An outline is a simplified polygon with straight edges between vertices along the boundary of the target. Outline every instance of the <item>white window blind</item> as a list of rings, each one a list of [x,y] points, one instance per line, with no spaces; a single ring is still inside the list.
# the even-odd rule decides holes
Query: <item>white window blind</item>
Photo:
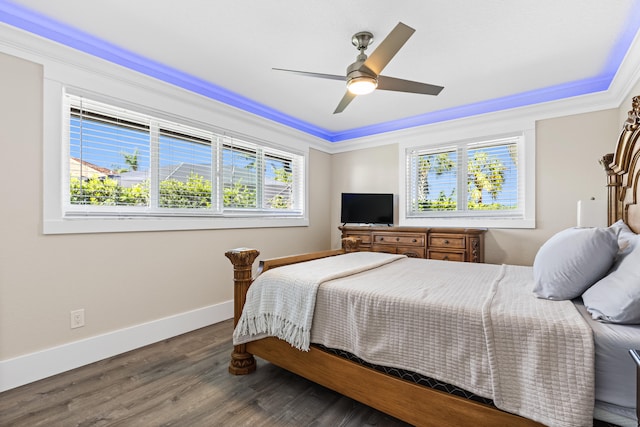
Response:
[[[265,145],[241,140],[203,129],[127,110],[73,95],[65,95],[65,125],[68,140],[69,164],[63,188],[67,189],[64,202],[67,215],[131,215],[156,216],[249,215],[302,216],[304,203],[304,157]]]
[[[501,211],[521,213],[522,204],[524,203],[522,187],[519,183],[518,163],[518,146],[519,138],[513,137],[491,141],[475,143],[467,145],[468,196],[467,201],[468,209],[474,211]]]
[[[471,142],[467,141],[435,147],[423,147],[408,149],[406,157],[407,164],[406,171],[407,204],[406,211],[408,217],[490,216],[495,217],[518,217],[524,214],[524,188],[522,176],[521,162],[523,135],[515,135]]]
[[[243,143],[232,138],[223,138],[223,175],[224,197],[224,205],[229,208],[238,210],[247,209],[256,209],[259,205],[260,186],[259,177],[262,175],[259,173],[262,168],[262,159],[255,144]]]
[[[457,170],[457,152],[455,148],[445,147],[436,150],[417,150],[409,156],[409,170],[408,184],[411,190],[411,210],[415,212],[438,211],[449,211],[456,210],[457,206],[458,183]]]
[[[214,144],[215,136],[192,129],[180,129],[174,126],[173,129],[166,127],[160,127],[158,149],[158,191],[151,191],[152,194],[159,194],[158,207],[163,208],[215,209],[217,205],[213,199],[214,181],[213,159],[215,155]]]
[[[303,207],[303,189],[300,184],[304,180],[303,157],[280,150],[230,138],[223,138],[223,171],[224,205],[226,209],[240,213],[249,209],[286,214],[301,214]]]
[[[150,153],[150,126],[147,118],[110,106],[76,97],[67,97],[67,136],[69,143],[69,164],[68,187],[70,191],[69,204],[76,206],[90,205],[99,206],[107,206],[130,205],[147,206],[147,201],[142,199],[134,202],[124,195],[114,177],[126,171],[134,171],[148,178]]]

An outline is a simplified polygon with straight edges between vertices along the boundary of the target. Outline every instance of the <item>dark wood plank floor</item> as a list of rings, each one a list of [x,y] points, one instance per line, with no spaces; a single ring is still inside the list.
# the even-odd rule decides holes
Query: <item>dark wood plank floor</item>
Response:
[[[177,337],[14,389],[0,394],[0,427],[139,426],[234,426],[266,427],[271,426],[333,426],[358,427],[363,426],[404,427],[408,424],[345,397],[259,359],[257,372],[244,376],[229,375],[227,369],[231,350],[232,321],[229,320]],[[610,424],[596,422],[593,426],[604,427]]]
[[[18,388],[0,394],[0,426],[48,426],[253,426],[378,426],[391,427],[408,425],[396,419],[331,391],[261,360],[255,373],[245,376],[235,376],[228,374],[227,370],[231,349],[232,322],[227,321],[80,368]]]

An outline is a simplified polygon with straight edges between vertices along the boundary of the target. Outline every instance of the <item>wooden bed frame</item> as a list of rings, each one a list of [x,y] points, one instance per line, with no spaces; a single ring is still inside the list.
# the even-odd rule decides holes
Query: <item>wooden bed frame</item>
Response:
[[[540,423],[502,411],[494,407],[409,382],[380,372],[324,351],[312,345],[309,352],[299,351],[286,342],[275,338],[265,338],[234,347],[228,372],[237,375],[248,374],[256,369],[255,355],[285,369],[414,425],[453,426],[469,425],[490,427],[501,425],[516,427],[523,426],[542,426]],[[607,173],[608,199],[608,220],[610,224],[623,218],[634,232],[640,232],[640,210],[636,205],[639,190],[638,181],[640,177],[640,147],[636,143],[640,134],[640,97],[634,97],[631,111],[619,137],[615,153],[604,156],[601,161]],[[252,266],[259,253],[257,249],[239,248],[225,253],[234,266],[234,326],[238,322],[245,300],[247,291],[252,282]],[[272,259],[260,262],[259,273],[275,267],[336,255],[356,250],[358,242],[352,239],[344,239],[342,249]]]

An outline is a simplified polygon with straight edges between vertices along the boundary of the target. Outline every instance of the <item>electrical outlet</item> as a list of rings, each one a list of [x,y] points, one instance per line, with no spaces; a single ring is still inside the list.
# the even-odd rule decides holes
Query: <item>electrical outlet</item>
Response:
[[[79,309],[77,310],[72,310],[70,313],[70,326],[72,329],[82,327],[85,325],[85,310],[83,309]]]

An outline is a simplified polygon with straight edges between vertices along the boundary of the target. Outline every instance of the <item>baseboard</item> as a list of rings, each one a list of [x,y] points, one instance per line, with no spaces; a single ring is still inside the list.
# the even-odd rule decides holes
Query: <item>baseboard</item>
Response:
[[[219,322],[233,317],[233,300],[168,317],[59,346],[21,356],[11,359],[0,361],[0,392],[21,386],[38,380],[110,357]]]

